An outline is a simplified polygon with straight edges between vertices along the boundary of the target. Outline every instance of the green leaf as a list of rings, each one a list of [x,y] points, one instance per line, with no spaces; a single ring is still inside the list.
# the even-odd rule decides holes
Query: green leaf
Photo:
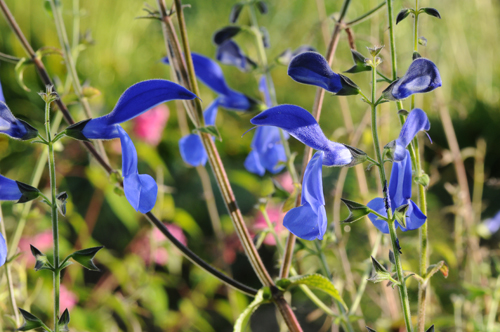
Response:
[[[42,327],[44,326],[43,322],[38,318],[29,312],[24,310],[20,308],[18,308],[25,321],[23,325],[17,329],[20,331],[26,331]]]
[[[84,267],[90,270],[96,271],[100,271],[99,270],[95,265],[93,261],[94,258],[98,251],[102,249],[105,246],[101,246],[97,247],[94,247],[81,250],[75,252],[70,255],[71,258],[80,264]]]
[[[409,206],[409,204],[405,204],[400,206],[395,210],[395,217],[399,224],[405,228],[406,228],[406,221],[407,213]]]
[[[70,321],[70,317],[68,309],[65,309],[59,320],[59,331],[64,332],[69,332],[69,330],[68,325]]]
[[[204,126],[206,127],[201,127],[193,130],[194,133],[200,132],[209,134],[213,136],[220,141],[222,141],[221,135],[220,134],[218,130],[215,126]]]
[[[331,281],[327,278],[319,274],[312,274],[308,275],[296,276],[279,280],[276,284],[280,289],[286,290],[292,287],[300,285],[305,285],[311,288],[315,288],[322,291],[326,293],[332,297],[337,301],[343,305],[347,311],[347,306],[343,300],[339,293]]]
[[[31,61],[26,58],[21,58],[15,67],[16,79],[18,83],[25,91],[29,92],[31,91],[24,83],[23,79],[24,71],[26,67]]]
[[[408,17],[408,16],[411,12],[411,10],[406,8],[404,9],[402,9],[398,14],[396,20],[396,25],[403,20]]]
[[[358,220],[359,220],[370,213],[372,211],[368,207],[362,204],[356,202],[341,198],[341,201],[346,205],[349,210],[349,215],[346,219],[341,222],[346,223],[352,223]]]
[[[426,8],[421,8],[420,11],[421,12],[425,13],[431,16],[441,19],[441,16],[439,12],[435,8],[425,7]]]
[[[232,7],[229,18],[230,23],[236,23],[242,10],[244,6],[244,4],[242,3],[237,3]]]
[[[234,332],[243,332],[253,312],[262,304],[270,302],[270,289],[267,287],[263,287],[265,288],[260,289],[253,300],[240,315],[236,321],[234,327]]]
[[[31,254],[35,257],[36,261],[35,266],[35,271],[44,270],[49,270],[54,271],[54,269],[50,262],[48,260],[47,256],[40,252],[37,248],[30,244]]]

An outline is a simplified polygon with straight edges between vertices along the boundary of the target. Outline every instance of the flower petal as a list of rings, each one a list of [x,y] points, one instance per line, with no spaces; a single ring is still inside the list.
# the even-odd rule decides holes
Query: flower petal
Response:
[[[0,101],[4,103],[5,103],[5,99],[2,88],[1,81],[0,84]]]
[[[300,83],[313,85],[321,87],[328,91],[335,93],[341,90],[342,86],[340,76],[332,71],[325,58],[317,52],[304,52],[294,57],[290,63],[288,69],[288,74],[291,78]]]
[[[22,196],[22,194],[16,181],[12,180],[1,175],[0,176],[0,200],[3,201],[18,201]]]
[[[292,105],[279,105],[260,113],[251,120],[251,124],[262,126],[273,126],[281,128],[300,141],[316,150],[320,150],[325,152],[323,163],[326,166],[343,166],[348,165],[352,162],[353,158],[350,150],[341,144],[328,140],[322,131],[314,117],[306,110],[300,107]]]
[[[322,179],[322,168],[324,153],[321,151],[317,151],[314,155],[309,162],[306,168],[303,179],[302,188],[302,196],[301,201],[303,205],[307,203],[314,207],[325,205],[323,190]]]
[[[381,215],[386,217],[387,215],[383,198],[381,198],[377,197],[370,201],[367,205],[369,208]],[[379,230],[383,233],[388,234],[389,232],[389,228],[388,223],[384,220],[377,218],[379,217],[372,213],[371,212],[368,216],[370,220],[378,230]]]
[[[286,162],[286,156],[285,151],[283,145],[279,143],[280,144],[275,144],[266,150],[264,154],[260,157],[263,165],[267,171],[273,174],[279,173],[284,167],[284,164],[279,164],[280,162],[282,163]]]
[[[24,121],[20,120],[13,116],[12,112],[9,108],[4,102],[0,101],[0,133],[3,133],[13,138],[23,140],[28,140],[37,137],[38,131],[33,127]],[[0,94],[1,92],[1,86],[0,88]]]
[[[323,239],[323,236],[326,231],[327,221],[325,207],[321,206],[315,209],[310,204],[306,204],[299,207],[294,208],[287,212],[283,220],[283,225],[292,233],[298,237],[306,240]]]
[[[412,62],[405,75],[392,86],[392,96],[397,100],[404,99],[415,93],[423,93],[431,91],[441,86],[442,83],[439,71],[436,65],[431,61],[425,58],[418,58]]]
[[[0,266],[2,266],[5,264],[7,257],[7,247],[6,242],[2,234],[0,232]]]
[[[265,174],[265,169],[260,160],[260,158],[259,154],[256,150],[252,150],[248,155],[246,159],[245,158],[244,166],[246,170],[252,173],[262,176]]]
[[[220,97],[214,100],[207,108],[204,112],[204,117],[205,125],[209,126],[210,125],[215,125],[218,109],[220,102]]]
[[[207,155],[200,137],[196,134],[191,134],[181,138],[179,141],[179,147],[182,159],[188,164],[194,167],[201,165],[205,165],[207,161],[208,157]]]
[[[419,208],[412,200],[408,200],[409,206],[407,213],[406,224],[406,228],[401,227],[398,222],[397,224],[403,231],[414,230],[418,229],[419,228],[425,223],[427,218],[422,212]]]
[[[399,137],[396,141],[396,145],[394,155],[394,161],[399,162],[403,160],[406,156],[406,148],[409,144],[414,138],[419,131],[428,131],[430,128],[430,123],[426,114],[424,111],[418,108],[414,108],[409,114],[401,130]]]
[[[400,162],[394,162],[392,168],[390,177],[389,192],[390,198],[394,209],[404,204],[406,204],[407,200],[411,198],[412,188],[412,172],[410,155],[406,149],[405,158]]]
[[[150,176],[146,174],[138,174],[137,163],[137,153],[134,145],[127,133],[120,127],[118,128],[122,149],[122,174],[124,178],[123,182],[125,195],[132,207],[137,211],[144,213],[149,212],[154,206],[156,202],[158,188],[154,179]]]
[[[218,46],[216,56],[217,61],[223,64],[235,66],[239,68],[244,72],[247,68],[247,63],[246,58],[244,54],[241,50],[239,46],[232,40],[228,40]]]
[[[259,81],[259,90],[264,96],[265,103],[268,108],[272,107],[272,103],[269,91],[269,89],[267,84],[267,80],[265,75],[262,75]]]

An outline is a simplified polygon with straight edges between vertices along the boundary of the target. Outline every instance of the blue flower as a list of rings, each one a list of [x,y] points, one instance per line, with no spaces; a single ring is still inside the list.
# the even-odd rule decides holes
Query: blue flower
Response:
[[[489,219],[485,220],[485,222],[484,222],[490,234],[493,234],[497,232],[500,228],[500,211],[498,212],[497,212],[495,216]]]
[[[322,168],[324,153],[323,151],[318,151],[309,162],[305,170],[302,188],[301,206],[292,209],[284,216],[283,224],[289,231],[300,238],[307,240],[312,240],[317,239],[322,240],[326,230],[327,222],[322,182]]]
[[[403,161],[406,156],[406,148],[414,138],[418,132],[423,131],[428,131],[430,128],[430,123],[426,114],[424,111],[418,108],[414,108],[409,114],[401,130],[399,137],[395,140],[389,143],[386,147],[393,150],[393,157],[394,161],[399,162]]]
[[[4,97],[1,83],[0,81],[0,101],[4,103],[5,103],[5,97]]]
[[[17,201],[17,203],[23,203],[34,199],[39,196],[39,190],[27,184],[10,179],[0,175],[0,201]]]
[[[3,93],[1,83],[0,84],[0,132],[9,136],[16,139],[24,140],[28,140],[34,138],[38,136],[38,131],[28,123],[22,120],[15,118],[12,113],[8,107],[5,103],[5,99]]]
[[[294,80],[300,83],[313,85],[321,87],[329,92],[336,93],[342,89],[342,84],[340,76],[332,71],[327,61],[321,54],[314,52],[305,52],[298,55],[293,58],[288,67],[288,75]]]
[[[7,247],[6,242],[2,234],[0,232],[0,266],[2,266],[5,264],[7,257]],[[0,222],[2,222],[1,219]]]
[[[238,45],[232,40],[228,40],[221,44],[217,46],[216,59],[221,63],[226,65],[230,65],[238,67],[241,71],[246,72],[250,70],[256,66],[256,64],[244,54]]]
[[[414,60],[403,77],[392,83],[383,93],[386,99],[391,100],[399,100],[404,99],[416,93],[423,93],[431,91],[443,85],[442,83],[439,71],[436,65],[431,61],[425,58],[419,58]]]
[[[230,89],[227,85],[221,68],[214,60],[196,53],[191,54],[196,75],[202,82],[212,90],[219,94],[217,105],[230,110],[243,111],[252,111],[257,106],[258,102],[255,100],[237,91]],[[170,60],[166,57],[161,60],[162,62],[168,65]]]
[[[66,130],[66,135],[80,140],[120,138],[122,146],[122,172],[124,179],[123,183],[125,195],[130,204],[138,211],[146,213],[152,209],[156,201],[157,186],[154,180],[148,175],[138,174],[137,165],[137,155],[135,147],[127,134],[119,124],[129,120],[164,102],[177,99],[184,100],[191,100],[197,97],[193,93],[178,84],[164,80],[148,80],[136,84],[128,88],[119,99],[114,109],[108,114],[98,118],[85,120],[70,126]]]
[[[288,65],[293,58],[298,55],[305,52],[317,52],[314,48],[308,45],[302,45],[295,50],[293,51],[289,48],[287,49],[278,56],[277,59],[278,62],[283,65]]]
[[[400,162],[393,163],[389,187],[390,206],[393,212],[399,207],[408,203],[408,209],[406,213],[406,229],[396,221],[396,227],[400,227],[403,231],[414,230],[419,228],[425,223],[427,218],[418,207],[411,199],[412,185],[412,174],[411,161],[408,150],[406,153],[406,157]],[[381,215],[386,217],[387,215],[383,198],[375,198],[367,204],[368,207]],[[387,222],[370,213],[369,218],[376,227],[382,232],[388,234],[389,230]]]
[[[316,120],[308,111],[300,107],[293,105],[280,105],[262,112],[251,119],[251,123],[258,126],[274,126],[283,129],[298,140],[314,149],[325,152],[322,158],[323,165],[328,166],[353,166],[366,160],[366,154],[359,150],[349,146],[331,141],[327,139]]]
[[[280,129],[272,126],[259,126],[256,131],[251,144],[252,150],[247,157],[244,164],[245,168],[250,172],[263,176],[266,170],[274,174],[280,172],[285,166],[278,163],[286,162],[286,156],[284,148],[281,141]],[[262,76],[259,82],[259,90],[263,93],[266,104],[269,108],[272,105],[265,76]],[[285,140],[289,137],[288,133],[284,132]]]

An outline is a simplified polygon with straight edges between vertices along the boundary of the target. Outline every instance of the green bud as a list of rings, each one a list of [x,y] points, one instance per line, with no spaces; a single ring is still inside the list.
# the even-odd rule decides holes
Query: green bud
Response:
[[[102,249],[105,246],[100,246],[98,247],[89,248],[77,251],[70,255],[71,258],[86,268],[93,271],[100,271],[94,263],[93,260],[98,251]]]

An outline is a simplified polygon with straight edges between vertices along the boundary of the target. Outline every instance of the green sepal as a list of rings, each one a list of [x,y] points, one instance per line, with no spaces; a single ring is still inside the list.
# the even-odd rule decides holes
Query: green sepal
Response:
[[[391,275],[384,266],[380,263],[372,256],[371,257],[372,261],[372,265],[374,269],[375,272],[372,277],[369,278],[368,281],[372,281],[374,283],[378,283],[387,280],[391,282],[395,285],[399,285],[399,282],[393,279]]]
[[[341,200],[346,206],[349,210],[349,215],[346,219],[341,222],[344,223],[352,223],[363,218],[363,217],[367,215],[372,211],[368,207],[362,204],[356,202],[341,198]]]
[[[232,38],[242,31],[242,28],[239,26],[228,26],[223,28],[216,31],[213,36],[213,41],[216,45],[220,45],[226,41]]]
[[[371,67],[367,65],[366,65],[365,61],[367,60],[363,55],[355,50],[351,49],[352,57],[354,62],[354,66],[344,72],[346,73],[353,73],[351,74],[367,71],[371,71]]]
[[[252,313],[262,304],[270,302],[272,297],[270,287],[264,287],[259,290],[253,300],[245,309],[240,315],[236,321],[234,327],[234,332],[243,332]]]
[[[101,246],[97,247],[94,247],[81,250],[75,252],[70,255],[71,258],[86,268],[93,271],[100,271],[94,263],[93,260],[98,251],[100,250],[105,246]]]
[[[363,151],[357,148],[344,144],[343,145],[348,149],[351,154],[353,158],[353,160],[348,164],[344,166],[347,167],[351,167],[361,163],[365,162],[368,158],[367,154]]]
[[[79,140],[90,142],[88,138],[84,136],[82,132],[86,125],[91,119],[87,119],[74,124],[73,124],[69,126],[65,129],[65,135],[73,138]]]
[[[256,4],[257,8],[261,14],[266,14],[268,13],[268,9],[267,4],[263,1],[258,1],[254,4]]]
[[[419,58],[421,58],[421,56],[418,52],[414,51],[412,57],[413,60],[415,60]]]
[[[398,111],[398,115],[402,115],[407,116],[409,115],[409,112],[407,110],[403,109],[402,109]]]
[[[406,216],[409,206],[409,204],[404,204],[395,209],[395,217],[398,222],[402,227],[406,228],[406,222],[407,214]]]
[[[22,195],[21,198],[16,202],[19,203],[24,203],[35,199],[39,197],[40,195],[40,191],[36,188],[30,185],[17,181],[16,182]]]
[[[70,319],[70,315],[68,309],[65,309],[65,310],[59,319],[59,331],[62,332],[69,332],[68,323],[69,325]]]
[[[399,80],[399,79],[394,81],[384,90],[383,90],[382,94],[383,98],[389,101],[393,101],[397,100],[392,94],[392,90],[394,86]]]
[[[236,23],[244,6],[244,4],[242,3],[237,3],[233,5],[233,6],[230,13],[229,18],[230,23]]]
[[[65,216],[66,212],[66,206],[68,195],[65,191],[60,193],[56,196],[57,201],[56,202],[58,209],[63,216]]]
[[[416,183],[421,185],[427,188],[430,182],[430,176],[424,173],[419,176],[416,176],[414,179],[414,180]]]
[[[360,89],[359,88],[352,80],[345,76],[341,74],[339,74],[341,81],[342,89],[334,95],[341,96],[355,95],[359,94]]]
[[[318,274],[313,274],[309,275],[305,275],[295,276],[288,278],[284,278],[277,281],[276,285],[280,290],[285,291],[295,286],[301,285],[305,285],[311,288],[315,288],[322,291],[326,293],[332,297],[337,301],[343,305],[347,311],[347,306],[340,295],[338,291],[330,280],[322,275]]]
[[[44,326],[43,322],[38,318],[29,312],[20,308],[18,308],[25,321],[23,325],[16,330],[21,331],[26,331],[42,327]]]
[[[216,126],[210,125],[212,126],[207,126],[194,129],[193,132],[194,133],[205,133],[214,136],[217,140],[222,141],[221,135],[220,134]]]
[[[408,17],[412,10],[405,8],[406,9],[402,9],[398,14],[396,20],[396,25],[403,20]]]
[[[429,329],[426,330],[426,332],[434,332],[435,331],[434,326],[433,324]]]
[[[23,140],[29,140],[38,137],[38,130],[24,120],[18,119],[19,122],[23,123],[27,132],[24,136],[19,139]]]
[[[47,256],[42,253],[39,249],[30,244],[31,254],[35,257],[36,261],[35,266],[35,271],[44,270],[49,270],[54,271],[54,269],[52,265],[48,260]]]
[[[431,16],[441,19],[441,16],[437,9],[429,7],[424,7],[419,10],[419,12],[425,13]]]
[[[367,326],[364,326],[367,328],[368,332],[375,332],[377,331]]]
[[[387,158],[388,159],[393,162],[394,160],[394,154],[396,146],[396,140],[393,140],[385,145],[383,151],[383,159]]]
[[[383,45],[380,46],[368,47],[367,48],[371,56],[374,57],[378,56],[378,55],[385,46]],[[378,65],[377,63],[376,65]]]

